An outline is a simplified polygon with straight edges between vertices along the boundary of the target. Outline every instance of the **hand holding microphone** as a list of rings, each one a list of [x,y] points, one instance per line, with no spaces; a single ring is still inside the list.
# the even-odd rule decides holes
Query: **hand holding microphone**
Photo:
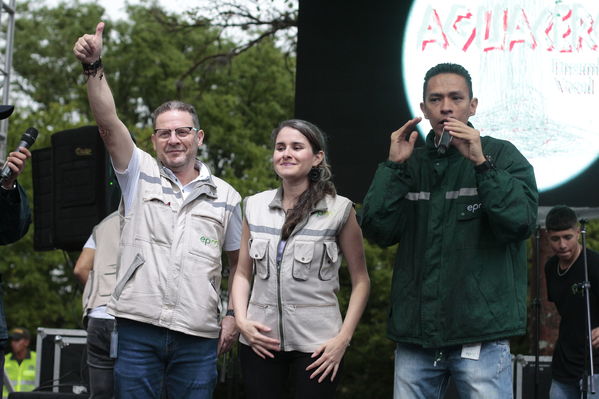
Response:
[[[27,129],[25,133],[23,134],[19,143],[14,151],[10,153],[0,173],[0,185],[5,189],[12,189],[16,178],[20,175],[24,168],[27,159],[31,157],[31,153],[28,149],[35,141],[38,135],[38,131],[32,127]]]
[[[463,156],[471,161],[476,165],[482,164],[485,160],[480,136],[480,132],[467,122],[465,123],[453,117],[449,117],[444,123],[443,131],[439,141],[438,152],[441,147],[441,142],[444,142],[448,144],[443,148],[447,149],[451,143]]]
[[[437,149],[437,152],[442,155],[445,154],[452,140],[453,136],[450,135],[448,130],[444,128],[440,137]]]

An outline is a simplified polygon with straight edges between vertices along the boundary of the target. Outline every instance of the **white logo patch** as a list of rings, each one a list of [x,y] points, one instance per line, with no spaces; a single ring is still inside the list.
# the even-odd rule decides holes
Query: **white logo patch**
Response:
[[[477,203],[469,205],[466,208],[468,212],[474,213],[481,208],[482,208],[482,203]]]

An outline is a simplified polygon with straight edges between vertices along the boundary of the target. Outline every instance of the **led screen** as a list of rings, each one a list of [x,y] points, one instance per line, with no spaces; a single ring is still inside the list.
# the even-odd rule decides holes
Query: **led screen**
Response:
[[[557,188],[586,171],[597,159],[599,147],[599,29],[599,1],[552,1],[530,0],[525,2],[512,0],[490,1],[414,0],[407,18],[402,42],[397,43],[402,53],[402,75],[407,103],[413,115],[422,115],[419,104],[422,98],[422,79],[425,71],[439,62],[453,62],[461,64],[469,70],[473,79],[474,94],[479,100],[477,114],[470,120],[482,134],[508,140],[515,144],[534,167],[538,186],[541,192]],[[426,134],[431,126],[425,121],[420,124],[421,133]]]

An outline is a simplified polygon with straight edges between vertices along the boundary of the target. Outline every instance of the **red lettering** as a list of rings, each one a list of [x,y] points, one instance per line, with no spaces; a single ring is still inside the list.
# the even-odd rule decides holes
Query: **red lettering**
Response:
[[[470,12],[468,12],[464,15],[457,15],[455,21],[452,26],[453,30],[460,36],[464,36],[469,35],[465,42],[464,46],[462,47],[462,51],[466,52],[471,45],[474,40],[476,36],[476,27],[472,27],[470,34],[466,33],[462,34],[460,32],[462,31],[461,26],[466,26],[465,32],[467,31],[468,25],[473,25],[473,19],[472,21],[473,14]]]
[[[457,12],[454,7],[450,15],[445,16],[436,9],[429,7],[425,14],[423,28],[420,33],[419,43],[422,53],[434,45],[446,50],[455,46],[466,52],[475,47],[484,52],[497,51],[512,51],[518,47],[536,50],[542,42],[542,49],[551,52],[572,53],[586,50],[599,51],[599,39],[595,25],[595,19],[581,6],[568,7],[535,10],[536,14],[532,21],[524,8],[515,9],[481,10],[475,12],[463,9]]]
[[[485,31],[483,47],[483,51],[486,52],[497,50],[504,51],[505,33],[507,29],[508,10],[504,10],[503,15],[501,27],[494,26],[496,27],[493,30],[493,23],[494,19],[492,18],[493,14],[491,11],[485,12]],[[491,44],[485,46],[485,42]],[[494,24],[497,25],[497,22]]]
[[[442,24],[439,16],[436,10],[432,10],[433,15],[428,17],[433,20],[428,24],[426,29],[428,34],[430,32],[430,38],[422,40],[422,51],[424,52],[428,44],[438,43],[444,49],[448,49],[449,43],[445,34],[443,31]]]
[[[511,24],[511,28],[506,30],[507,34],[509,43],[509,49],[511,52],[516,44],[524,44],[530,41],[530,48],[534,49],[537,47],[537,43],[526,13],[524,9],[521,9],[520,12],[515,15]]]

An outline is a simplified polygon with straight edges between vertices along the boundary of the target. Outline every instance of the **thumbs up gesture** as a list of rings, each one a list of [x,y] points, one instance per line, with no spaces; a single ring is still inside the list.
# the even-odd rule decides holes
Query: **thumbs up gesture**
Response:
[[[105,26],[104,22],[99,22],[96,27],[96,30],[94,34],[86,34],[78,38],[78,39],[74,46],[73,51],[77,59],[81,62],[87,64],[92,64],[100,59],[103,41],[103,31]]]

